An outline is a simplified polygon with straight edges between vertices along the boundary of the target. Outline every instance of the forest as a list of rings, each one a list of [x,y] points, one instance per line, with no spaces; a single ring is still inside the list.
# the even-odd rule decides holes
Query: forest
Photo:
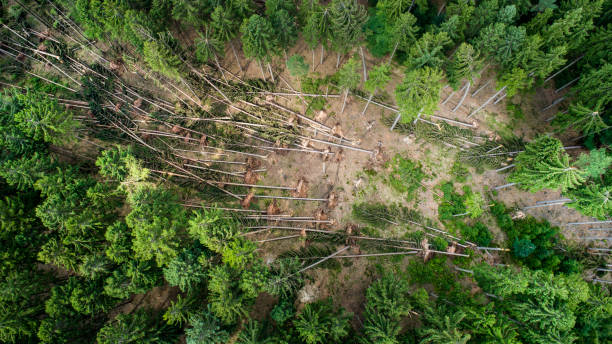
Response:
[[[494,344],[604,344],[612,341],[612,0],[0,0],[0,343],[319,344]]]

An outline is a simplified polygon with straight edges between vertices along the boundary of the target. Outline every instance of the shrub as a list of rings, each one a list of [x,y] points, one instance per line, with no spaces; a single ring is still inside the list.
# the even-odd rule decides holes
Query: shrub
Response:
[[[492,235],[487,226],[480,222],[478,222],[473,225],[469,225],[462,223],[458,223],[462,235],[465,239],[476,243],[481,246],[487,246],[491,243]]]

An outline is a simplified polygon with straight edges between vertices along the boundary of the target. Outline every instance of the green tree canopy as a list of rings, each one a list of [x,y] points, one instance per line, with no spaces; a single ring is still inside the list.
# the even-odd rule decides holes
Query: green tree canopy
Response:
[[[275,33],[271,23],[267,19],[256,14],[254,14],[249,19],[245,19],[240,28],[242,34],[241,38],[245,55],[250,58],[255,58],[261,61],[269,61],[271,56],[277,55],[279,48],[279,42],[275,38]]]
[[[357,0],[333,0],[329,6],[330,10],[332,42],[336,50],[340,53],[347,53],[353,47],[360,43],[363,37],[363,27],[367,19],[367,12],[364,6],[358,3]]]
[[[436,111],[442,85],[440,82],[443,77],[443,72],[439,69],[427,67],[423,67],[415,70],[407,71],[403,80],[395,89],[395,97],[402,116],[402,122],[407,123],[413,120],[419,113],[430,114]]]

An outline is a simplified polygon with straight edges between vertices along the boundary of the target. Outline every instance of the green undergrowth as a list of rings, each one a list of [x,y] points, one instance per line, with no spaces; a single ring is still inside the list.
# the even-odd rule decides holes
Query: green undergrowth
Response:
[[[422,181],[429,179],[429,176],[423,172],[421,164],[402,157],[398,154],[390,161],[388,163],[386,167],[392,169],[389,175],[385,177],[384,182],[394,190],[405,195],[406,199],[411,200],[416,198],[416,192],[420,189],[422,189]]]

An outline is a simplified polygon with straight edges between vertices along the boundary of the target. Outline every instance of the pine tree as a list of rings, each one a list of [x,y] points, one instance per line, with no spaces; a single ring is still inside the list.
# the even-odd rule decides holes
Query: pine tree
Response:
[[[569,156],[563,149],[561,142],[557,139],[545,136],[541,136],[526,146],[525,151],[520,153],[515,160],[516,167],[508,179],[510,182],[519,183],[519,187],[534,192],[538,191],[545,188],[554,189],[559,189],[565,191],[578,185],[584,181],[584,173],[576,168],[571,166],[569,162]]]
[[[465,317],[465,313],[458,311],[450,315],[435,314],[438,312],[426,312],[426,317],[428,321],[432,323],[433,327],[425,329],[422,332],[425,337],[421,342],[422,343],[451,344],[466,344],[470,339],[472,335],[461,332],[459,325]]]
[[[164,327],[155,322],[153,318],[144,309],[140,309],[131,314],[119,314],[113,321],[108,323],[98,332],[97,339],[97,343],[104,344],[109,344],[124,343],[128,344],[135,343],[150,343],[169,344],[173,342],[172,340],[166,340],[161,336],[163,332]]]
[[[605,107],[612,101],[612,64],[608,63],[598,68],[591,70],[587,74],[583,74],[581,78],[573,89],[577,91],[577,100],[586,106],[595,108],[600,104]]]
[[[567,204],[567,206],[575,209],[587,216],[592,216],[597,218],[603,220],[612,215],[612,185],[605,186],[597,183],[597,184],[582,185],[575,189],[570,190],[566,194],[566,196],[572,199],[572,202]]]
[[[361,79],[361,75],[359,72],[359,61],[353,57],[346,62],[340,69],[337,74],[338,84],[343,91],[344,89],[344,97],[343,104],[341,110],[341,115],[344,111],[348,94],[351,89],[357,87]]]
[[[386,86],[389,82],[391,80],[390,73],[391,68],[389,64],[380,64],[373,67],[370,71],[368,80],[365,81],[364,86],[366,91],[370,92],[370,95],[366,104],[361,114],[364,115],[371,101],[377,90]]]
[[[170,306],[166,310],[163,315],[163,319],[169,325],[183,325],[183,323],[187,323],[189,315],[194,307],[195,300],[192,298],[184,298],[180,295],[178,295],[176,300],[171,302]]]
[[[516,53],[524,48],[524,43],[526,39],[526,32],[524,27],[518,27],[501,23],[497,23],[489,26],[482,30],[476,42],[478,49],[489,56],[493,57],[495,61],[505,67],[513,65]]]
[[[291,2],[281,2],[267,1],[266,4],[266,13],[275,31],[275,38],[279,43],[279,45],[285,53],[285,59],[287,59],[286,53],[287,49],[294,45],[298,37],[298,28],[295,19],[295,8],[287,5],[292,4]],[[286,3],[288,8],[284,8],[280,5]]]
[[[165,279],[171,286],[177,286],[184,292],[190,292],[195,290],[197,286],[202,284],[207,278],[207,272],[203,263],[206,263],[206,260],[201,260],[200,255],[201,251],[195,247],[191,249],[185,249],[176,257],[169,262],[168,266],[163,269]]]
[[[436,111],[442,85],[440,82],[443,77],[443,72],[438,69],[428,67],[425,67],[414,70],[408,71],[403,80],[395,89],[395,98],[401,113],[403,123],[407,123],[416,118],[419,113],[430,114]]]
[[[597,133],[609,127],[604,121],[601,115],[603,108],[603,100],[598,100],[593,108],[584,105],[580,102],[571,104],[567,113],[558,113],[554,120],[553,124],[559,127],[560,130],[565,130],[571,128],[580,132],[585,136]]]

